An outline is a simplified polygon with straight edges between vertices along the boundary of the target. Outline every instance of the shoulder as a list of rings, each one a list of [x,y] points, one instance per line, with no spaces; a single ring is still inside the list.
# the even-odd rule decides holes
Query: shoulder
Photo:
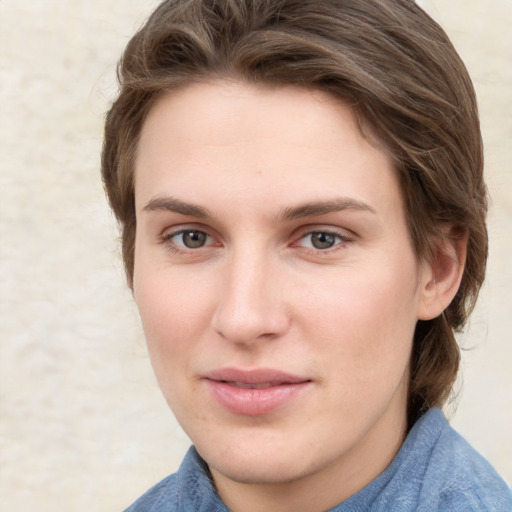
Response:
[[[151,488],[123,512],[158,512],[178,510],[177,480],[178,480],[177,474],[174,474],[167,477]]]
[[[441,410],[436,408],[429,411],[417,421],[409,433],[401,448],[388,468],[365,488],[334,510],[341,512],[359,510],[380,512],[512,512],[512,492],[488,462],[469,445],[448,423]]]
[[[475,511],[496,512],[512,511],[512,494],[509,488],[486,459],[479,454],[473,447],[449,425],[441,411],[433,411],[434,420],[440,427],[440,433],[431,448],[422,481],[422,486],[418,512],[436,511],[443,512],[471,512]]]
[[[126,512],[229,512],[218,496],[212,483],[207,465],[193,446],[192,446],[183,460],[177,473],[167,477],[153,487],[143,495],[134,503],[124,511]]]

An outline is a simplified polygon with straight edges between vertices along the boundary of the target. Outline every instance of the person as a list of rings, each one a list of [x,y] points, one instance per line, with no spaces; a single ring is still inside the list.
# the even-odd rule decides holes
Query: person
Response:
[[[411,0],[165,0],[126,46],[119,68],[120,93],[107,114],[101,172],[108,198],[120,225],[126,275],[140,313],[153,367],[166,401],[193,443],[177,473],[155,485],[126,511],[451,511],[512,511],[512,493],[493,468],[450,427],[440,409],[449,398],[460,360],[454,333],[462,329],[474,305],[485,274],[487,251],[487,194],[483,176],[483,152],[474,90],[465,68],[444,31]]]

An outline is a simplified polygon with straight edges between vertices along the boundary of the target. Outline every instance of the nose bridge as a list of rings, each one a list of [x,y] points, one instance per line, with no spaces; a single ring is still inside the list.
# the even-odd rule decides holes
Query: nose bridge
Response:
[[[276,263],[269,251],[262,250],[261,246],[257,247],[251,242],[240,246],[233,250],[229,259],[226,263],[225,275],[219,295],[219,300],[213,321],[215,330],[224,337],[232,342],[246,344],[259,339],[273,337],[282,333],[286,328],[288,321],[282,295],[275,280],[276,274]]]

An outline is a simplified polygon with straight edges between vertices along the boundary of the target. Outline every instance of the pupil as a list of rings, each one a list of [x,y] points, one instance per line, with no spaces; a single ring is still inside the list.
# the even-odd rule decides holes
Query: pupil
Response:
[[[335,242],[335,237],[327,233],[322,233],[313,233],[311,238],[312,244],[316,249],[325,249],[329,248],[333,246]]]
[[[202,232],[192,231],[183,233],[183,242],[186,247],[191,248],[197,248],[201,247],[205,244],[206,240],[206,234]]]

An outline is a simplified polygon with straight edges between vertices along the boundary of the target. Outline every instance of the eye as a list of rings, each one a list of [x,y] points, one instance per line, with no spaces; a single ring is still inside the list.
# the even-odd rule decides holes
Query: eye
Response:
[[[211,238],[209,235],[202,231],[190,229],[185,229],[187,230],[182,230],[176,233],[173,233],[165,237],[167,242],[169,241],[178,246],[183,248],[190,249],[197,249],[205,246],[211,243]]]
[[[323,250],[327,250],[343,242],[347,241],[347,238],[342,236],[339,234],[326,231],[313,231],[303,236],[300,241],[300,245],[304,246],[304,247],[322,251]]]

